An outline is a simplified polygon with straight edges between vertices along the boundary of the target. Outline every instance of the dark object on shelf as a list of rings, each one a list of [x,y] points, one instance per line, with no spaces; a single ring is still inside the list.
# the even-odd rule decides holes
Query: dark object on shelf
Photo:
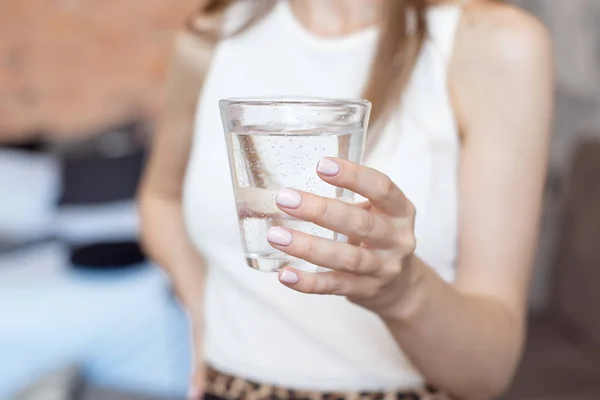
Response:
[[[60,205],[70,205],[97,204],[132,199],[135,195],[145,159],[145,154],[142,150],[132,154],[116,158],[104,158],[68,159],[63,162],[63,192],[60,201]]]
[[[46,151],[47,145],[43,140],[36,138],[44,136],[40,134],[36,135],[33,135],[34,139],[30,139],[26,141],[14,143],[5,143],[0,146],[8,149],[15,150],[23,151],[33,153],[38,153]]]
[[[132,241],[124,242],[111,242],[90,244],[76,247],[71,250],[71,255],[70,260],[74,268],[102,270],[110,270],[126,268],[136,266],[146,261],[146,258],[138,242]]]
[[[60,201],[60,205],[81,205],[100,204],[131,199],[134,198],[144,165],[146,153],[145,139],[147,130],[144,124],[135,122],[113,128],[94,135],[89,139],[55,144],[54,151],[62,160],[62,183],[63,191]]]

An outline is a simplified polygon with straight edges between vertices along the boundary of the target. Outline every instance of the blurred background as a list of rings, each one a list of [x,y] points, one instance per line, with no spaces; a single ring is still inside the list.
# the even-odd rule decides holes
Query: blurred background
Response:
[[[0,399],[29,400],[128,400],[183,398],[187,388],[189,349],[185,317],[160,270],[148,263],[137,242],[138,223],[133,198],[145,158],[147,145],[162,107],[162,83],[174,33],[194,7],[196,0],[0,0]],[[513,0],[518,5],[534,13],[548,25],[555,39],[557,71],[557,106],[540,245],[530,300],[530,329],[525,356],[511,391],[504,398],[511,400],[600,400],[600,121],[600,0]]]

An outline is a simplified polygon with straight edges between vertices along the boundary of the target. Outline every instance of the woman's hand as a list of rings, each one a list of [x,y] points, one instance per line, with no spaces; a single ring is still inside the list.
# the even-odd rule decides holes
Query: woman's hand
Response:
[[[288,287],[305,293],[341,295],[356,303],[379,313],[383,313],[391,307],[397,306],[416,277],[416,267],[412,269],[415,240],[413,231],[415,216],[415,208],[389,177],[373,169],[340,159],[325,158],[318,163],[317,172],[321,179],[335,186],[348,189],[370,200],[360,204],[350,204],[340,200],[321,197],[313,194],[283,188],[277,195],[276,203],[281,210],[293,217],[313,223],[349,237],[348,243],[339,242],[280,227],[271,227],[267,237],[272,246],[288,254],[333,271],[324,273],[308,273],[285,267],[279,274],[279,280]]]

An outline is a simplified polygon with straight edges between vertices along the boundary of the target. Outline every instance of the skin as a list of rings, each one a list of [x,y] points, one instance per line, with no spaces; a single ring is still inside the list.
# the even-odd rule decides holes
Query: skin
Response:
[[[343,296],[379,315],[406,354],[428,382],[461,399],[490,399],[502,393],[510,382],[521,353],[525,327],[526,294],[532,268],[543,190],[552,107],[552,58],[549,34],[536,19],[513,7],[486,0],[470,0],[459,28],[455,51],[449,67],[449,81],[453,107],[461,134],[459,193],[459,256],[455,282],[447,284],[415,254],[414,207],[390,178],[373,169],[336,159],[321,160],[316,172],[325,182],[355,191],[370,200],[366,204],[352,205],[306,193],[283,191],[278,197],[278,208],[289,214],[350,236],[349,244],[334,242],[293,231],[271,230],[268,237],[274,248],[334,270],[317,275],[286,268],[278,275],[282,284],[300,292]],[[193,111],[197,93],[185,93],[192,80],[197,79],[198,62],[189,56],[194,48],[179,43],[168,87],[172,102],[159,131],[139,197],[142,220],[142,238],[151,256],[168,271],[194,325],[196,370],[192,379],[192,399],[201,396],[204,374],[201,340],[205,263],[188,239],[181,214],[181,189],[193,127]],[[299,19],[317,33],[338,25],[342,35],[371,22],[357,20],[365,1],[306,0],[293,3]],[[327,21],[309,18],[326,2],[328,7],[338,7],[342,23],[325,26]]]
[[[319,1],[311,0],[306,1],[293,1],[291,4],[296,17],[309,29],[314,33],[320,36],[329,37],[341,36],[350,34],[358,30],[366,28],[377,23],[379,18],[378,12],[384,0],[323,0]]]

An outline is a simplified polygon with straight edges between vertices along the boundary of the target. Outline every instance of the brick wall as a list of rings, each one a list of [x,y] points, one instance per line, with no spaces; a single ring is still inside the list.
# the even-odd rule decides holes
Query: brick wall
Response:
[[[38,131],[46,131],[59,136],[75,135],[137,115],[153,116],[160,107],[163,75],[169,57],[172,34],[198,0],[0,0],[0,142],[19,139]]]

